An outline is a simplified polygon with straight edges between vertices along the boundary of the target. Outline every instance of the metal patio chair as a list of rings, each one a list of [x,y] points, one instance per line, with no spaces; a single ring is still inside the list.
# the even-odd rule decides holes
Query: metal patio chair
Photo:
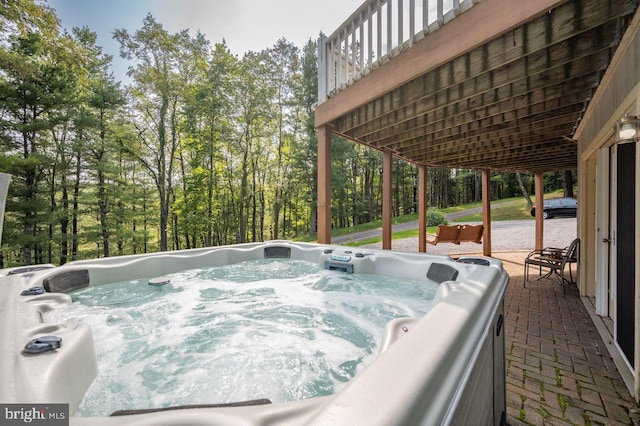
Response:
[[[578,264],[579,239],[575,239],[568,247],[562,249],[550,247],[539,250],[535,250],[529,253],[525,259],[524,272],[525,273],[524,286],[526,286],[531,265],[539,267],[539,275],[538,279],[554,276],[560,281],[564,293],[566,294],[565,283],[573,283],[571,264],[574,263]],[[570,278],[565,278],[565,268],[568,266]],[[545,267],[549,271],[544,275],[541,273]]]

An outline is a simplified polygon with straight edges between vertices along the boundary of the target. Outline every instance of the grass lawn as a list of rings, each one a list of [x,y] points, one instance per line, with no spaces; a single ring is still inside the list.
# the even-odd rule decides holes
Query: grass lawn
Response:
[[[394,232],[392,237],[394,240],[399,239],[407,238],[418,237],[418,229],[412,229],[410,230],[406,230]],[[358,241],[342,243],[342,245],[357,247],[369,244],[380,242],[382,238],[379,236]],[[434,234],[437,230],[437,226],[427,227],[427,234]]]
[[[492,207],[491,212],[491,220],[494,221],[517,220],[527,219],[534,220],[530,213],[531,208],[523,197],[519,197],[493,203],[495,207]],[[473,214],[456,219],[457,223],[466,222],[482,222],[482,212]],[[563,196],[562,192],[555,192],[553,193],[545,194],[545,199],[556,198]],[[530,197],[534,203],[535,201],[535,197],[534,195]],[[499,203],[496,207],[495,205]]]
[[[534,219],[530,214],[530,207],[525,199],[523,198],[501,203],[497,207],[492,207],[491,212],[491,220],[494,221],[515,220],[528,219]],[[480,222],[483,220],[481,212],[461,217],[456,219],[455,222]]]
[[[375,221],[361,224],[345,228],[337,228],[333,229],[331,235],[335,237],[348,234],[382,228],[382,220],[377,220]],[[418,219],[417,213],[405,215],[392,218],[392,224],[396,224],[414,221]],[[294,241],[307,242],[313,242],[317,241],[316,235],[306,235],[293,239]]]

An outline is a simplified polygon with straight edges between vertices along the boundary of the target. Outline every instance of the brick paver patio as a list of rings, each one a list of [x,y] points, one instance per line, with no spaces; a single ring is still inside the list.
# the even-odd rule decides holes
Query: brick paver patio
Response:
[[[568,286],[566,295],[556,280],[552,279],[535,280],[523,288],[523,264],[526,253],[495,254],[502,260],[511,278],[505,297],[506,339],[507,425],[621,425],[640,424],[640,412],[619,374],[578,293],[575,285]]]

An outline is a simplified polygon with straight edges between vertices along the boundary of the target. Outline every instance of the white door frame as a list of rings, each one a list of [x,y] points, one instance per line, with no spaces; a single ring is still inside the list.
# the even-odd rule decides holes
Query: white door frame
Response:
[[[609,265],[610,249],[609,245],[610,207],[610,148],[606,147],[598,150],[597,156],[596,175],[596,221],[597,227],[595,248],[596,246],[596,263],[595,267],[596,275],[596,314],[602,316],[609,316],[609,302],[610,298],[609,291]]]
[[[613,342],[619,353],[630,371],[634,371],[626,358],[622,349],[618,344],[617,329],[617,317],[618,315],[616,307],[617,295],[617,257],[616,242],[617,220],[617,162],[618,156],[617,143],[611,147],[610,163],[611,167],[610,182],[610,241],[609,243],[610,251],[609,285],[611,290],[611,298],[614,300],[612,320],[613,318]]]

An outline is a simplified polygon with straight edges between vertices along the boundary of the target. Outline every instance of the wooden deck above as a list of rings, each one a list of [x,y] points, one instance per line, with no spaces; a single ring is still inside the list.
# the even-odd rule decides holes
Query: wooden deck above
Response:
[[[481,0],[457,17],[341,90],[319,105],[316,114],[316,127],[328,125],[332,132],[379,150],[390,150],[395,156],[419,165],[442,167],[540,172],[577,168],[577,148],[573,135],[638,5],[638,0],[535,0]]]

